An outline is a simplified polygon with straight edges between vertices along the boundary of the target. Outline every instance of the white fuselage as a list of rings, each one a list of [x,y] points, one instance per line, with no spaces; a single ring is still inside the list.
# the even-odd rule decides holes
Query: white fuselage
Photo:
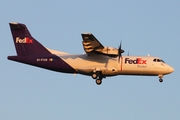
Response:
[[[124,51],[121,47],[121,41],[118,48],[108,47],[103,46],[96,38],[92,33],[81,33],[82,39],[82,43],[84,50],[87,54],[75,55],[69,54],[64,52],[53,50],[46,48],[35,39],[32,37],[25,24],[14,22],[9,24],[17,54],[16,56],[8,56],[8,59],[14,61],[23,63],[35,66],[54,71],[66,73],[77,73],[90,76],[94,79],[96,79],[96,82],[99,86],[102,82],[102,79],[108,76],[123,75],[141,75],[154,76],[158,76],[160,82],[163,82],[162,76],[170,73],[174,71],[172,67],[168,65],[161,59],[157,57],[143,56],[121,56]]]
[[[170,66],[163,62],[160,58],[156,57],[148,56],[123,56],[119,58],[117,57],[115,58],[107,56],[101,55],[91,55],[83,54],[81,55],[59,55],[62,59],[76,70],[78,74],[90,75],[93,73],[91,72],[101,71],[104,76],[124,75],[143,75],[152,76],[165,75],[170,73],[173,72],[174,69]]]

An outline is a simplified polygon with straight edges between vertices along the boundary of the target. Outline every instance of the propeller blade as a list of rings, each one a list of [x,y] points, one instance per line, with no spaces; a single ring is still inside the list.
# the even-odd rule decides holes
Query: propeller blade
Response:
[[[120,58],[122,55],[123,52],[124,54],[124,50],[121,49],[122,43],[121,41],[118,49],[118,64],[120,62]]]
[[[118,49],[118,56],[122,55],[121,54],[121,46],[122,42],[121,41]]]

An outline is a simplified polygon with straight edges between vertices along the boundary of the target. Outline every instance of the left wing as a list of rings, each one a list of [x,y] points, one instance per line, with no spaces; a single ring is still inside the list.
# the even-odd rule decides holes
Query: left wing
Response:
[[[83,47],[85,51],[87,54],[97,51],[101,51],[105,48],[104,47],[95,37],[92,33],[83,33],[82,35],[81,33],[83,40],[82,42],[83,46]]]
[[[88,55],[91,53],[100,54],[105,55],[111,57],[116,57],[120,54],[118,54],[118,49],[116,48],[108,47],[104,47],[95,37],[92,33],[82,33],[84,34],[80,34],[82,35],[83,41],[82,40],[83,47],[85,51]]]

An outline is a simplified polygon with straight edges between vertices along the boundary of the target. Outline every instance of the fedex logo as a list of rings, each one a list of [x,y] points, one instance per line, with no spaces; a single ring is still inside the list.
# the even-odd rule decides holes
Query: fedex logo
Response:
[[[146,64],[147,60],[143,60],[142,58],[138,58],[134,60],[133,60],[129,58],[125,58],[125,64],[128,64],[126,63],[131,64]]]
[[[16,43],[33,43],[33,40],[28,38],[28,37],[23,38],[25,39],[21,39],[18,37],[16,37]]]

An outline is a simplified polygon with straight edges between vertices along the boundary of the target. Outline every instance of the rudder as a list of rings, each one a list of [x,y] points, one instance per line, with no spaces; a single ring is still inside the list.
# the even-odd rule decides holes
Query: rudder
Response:
[[[9,23],[13,39],[16,50],[18,56],[25,56],[32,55],[36,55],[51,54],[44,46],[32,37],[26,26],[26,25],[20,23],[14,22],[13,23]]]

